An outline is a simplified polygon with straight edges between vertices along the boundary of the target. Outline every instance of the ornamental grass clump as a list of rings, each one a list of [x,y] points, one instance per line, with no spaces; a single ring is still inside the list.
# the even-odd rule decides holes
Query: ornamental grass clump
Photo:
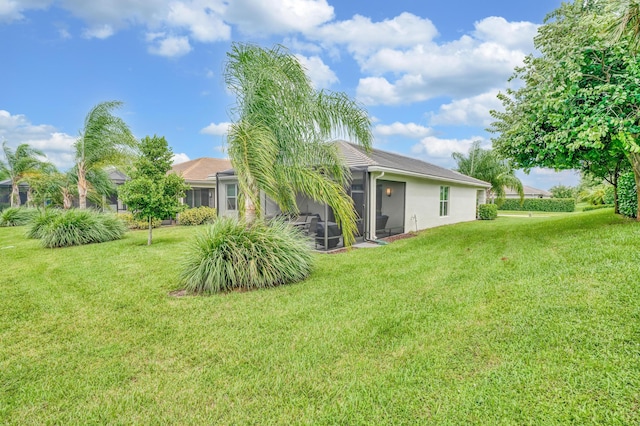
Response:
[[[38,215],[38,209],[33,208],[19,207],[10,207],[0,212],[0,227],[21,226],[27,225],[34,217]]]
[[[220,218],[195,238],[182,264],[181,282],[187,291],[192,293],[209,294],[240,289],[246,290],[272,287],[296,282],[304,279],[311,273],[313,257],[307,239],[298,231],[280,220],[267,224],[261,220],[249,224],[232,218]]]
[[[39,215],[34,216],[30,222],[29,222],[26,234],[26,238],[37,239],[41,239],[44,235],[44,231],[49,224],[53,222],[55,218],[62,214],[62,211],[58,209],[46,209],[38,214]]]
[[[112,214],[102,213],[90,210],[67,210],[55,215],[36,232],[34,234],[40,237],[42,246],[50,248],[70,246],[104,242],[119,239],[125,234],[126,228],[122,221]]]

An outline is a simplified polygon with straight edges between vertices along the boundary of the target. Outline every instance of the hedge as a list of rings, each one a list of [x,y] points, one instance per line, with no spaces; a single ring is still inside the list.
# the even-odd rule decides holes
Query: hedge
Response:
[[[550,198],[526,198],[521,206],[520,199],[508,199],[498,208],[501,210],[530,211],[555,212],[571,212],[575,211],[575,199],[569,198],[570,199]]]
[[[634,175],[632,172],[620,176],[618,182],[618,192],[619,212],[625,216],[635,218],[637,214],[637,190]]]
[[[497,215],[497,205],[493,204],[480,204],[478,207],[478,219],[483,220],[492,220],[496,219]]]
[[[178,215],[178,224],[185,226],[192,226],[206,224],[210,224],[214,222],[216,218],[217,209],[205,206],[201,206],[185,210]]]

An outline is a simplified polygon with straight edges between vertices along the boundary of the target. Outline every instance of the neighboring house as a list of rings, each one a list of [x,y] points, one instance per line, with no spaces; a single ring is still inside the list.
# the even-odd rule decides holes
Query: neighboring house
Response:
[[[216,186],[216,173],[227,170],[231,167],[230,161],[224,159],[204,157],[173,165],[171,172],[181,175],[185,179],[185,183],[192,188],[186,192],[186,196],[182,201],[190,207],[208,206],[213,208],[217,207]]]
[[[10,204],[11,184],[11,180],[0,181],[0,207]],[[123,184],[128,178],[125,174],[110,166],[107,170],[109,179],[114,183],[116,187]],[[104,200],[111,210],[116,212],[126,210],[126,207],[118,199],[116,190],[110,197],[106,197]],[[22,206],[26,205],[29,186],[26,182],[21,182],[19,185],[19,192]],[[73,206],[78,208],[78,200],[74,197]],[[95,204],[88,200],[88,207],[95,207]]]
[[[553,196],[550,192],[543,190],[524,185],[523,184],[524,198],[550,198]],[[509,188],[505,188],[505,197],[508,199],[521,198],[516,190]]]
[[[0,210],[6,207],[10,206],[10,199],[12,188],[11,179],[6,179],[8,180],[0,181]],[[19,193],[21,204],[25,204],[27,200],[27,196],[28,186],[26,183],[19,183]]]
[[[373,240],[392,235],[476,219],[476,206],[485,202],[485,193],[490,184],[445,168],[412,158],[376,149],[367,152],[359,146],[343,141],[336,141],[352,174],[352,183],[348,193],[353,199],[358,218],[358,240]],[[310,232],[316,235],[316,244],[330,249],[341,245],[340,231],[335,224],[332,208],[299,195],[297,203],[302,216],[318,218],[317,229]],[[219,216],[236,216],[238,208],[238,185],[233,170],[217,173]],[[266,197],[262,197],[264,216],[275,216],[281,213],[277,205]]]

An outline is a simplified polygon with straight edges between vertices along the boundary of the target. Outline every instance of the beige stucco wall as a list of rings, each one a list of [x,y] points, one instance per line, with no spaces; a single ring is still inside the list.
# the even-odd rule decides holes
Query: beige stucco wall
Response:
[[[476,220],[476,205],[479,187],[466,186],[458,184],[385,173],[382,177],[380,172],[371,174],[375,177],[387,181],[406,182],[404,223],[406,232],[420,230],[438,226]],[[450,186],[448,215],[443,217],[440,216],[440,186]],[[375,207],[375,182],[370,185],[370,198]],[[375,223],[376,211],[372,209],[369,223]],[[388,203],[393,197],[382,201]]]

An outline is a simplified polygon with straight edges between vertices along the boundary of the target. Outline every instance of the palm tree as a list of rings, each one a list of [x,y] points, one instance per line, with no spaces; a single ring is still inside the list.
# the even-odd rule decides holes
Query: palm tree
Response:
[[[89,177],[110,165],[117,165],[122,164],[130,159],[132,151],[136,145],[136,141],[126,123],[120,118],[112,115],[112,110],[121,107],[124,103],[117,101],[110,101],[101,103],[92,108],[85,120],[84,128],[80,136],[74,144],[76,164],[79,207],[83,210],[87,205],[87,196],[90,190]]]
[[[356,214],[346,188],[350,180],[350,174],[336,146],[327,142],[337,137],[345,137],[369,149],[372,143],[371,124],[366,111],[346,94],[314,89],[305,71],[294,55],[280,45],[267,50],[254,45],[234,43],[228,55],[224,74],[227,86],[238,98],[232,112],[238,120],[230,127],[228,138],[228,152],[239,181],[241,215],[262,218],[259,195],[261,190],[279,205],[282,211],[297,213],[296,194],[302,194],[331,206],[345,237],[345,245],[352,244],[356,230]]]
[[[522,201],[524,194],[522,182],[515,175],[515,170],[504,160],[500,159],[494,151],[480,148],[480,141],[475,141],[470,148],[468,155],[457,152],[452,154],[453,159],[457,162],[457,171],[471,177],[482,180],[491,184],[491,188],[487,189],[487,200],[493,202],[494,195],[500,203],[506,197],[505,188],[516,189]]]
[[[630,45],[634,53],[637,53],[640,48],[640,0],[609,0],[605,12],[610,20],[606,28],[606,32],[611,41],[614,43],[624,36],[628,36],[630,41]]]
[[[4,153],[5,161],[0,161],[0,175],[7,175],[11,181],[12,187],[10,202],[12,207],[19,207],[21,203],[19,193],[19,183],[31,173],[37,171],[40,166],[43,162],[37,157],[45,155],[42,151],[33,148],[26,144],[20,144],[13,152],[6,141],[3,141],[2,148]]]

